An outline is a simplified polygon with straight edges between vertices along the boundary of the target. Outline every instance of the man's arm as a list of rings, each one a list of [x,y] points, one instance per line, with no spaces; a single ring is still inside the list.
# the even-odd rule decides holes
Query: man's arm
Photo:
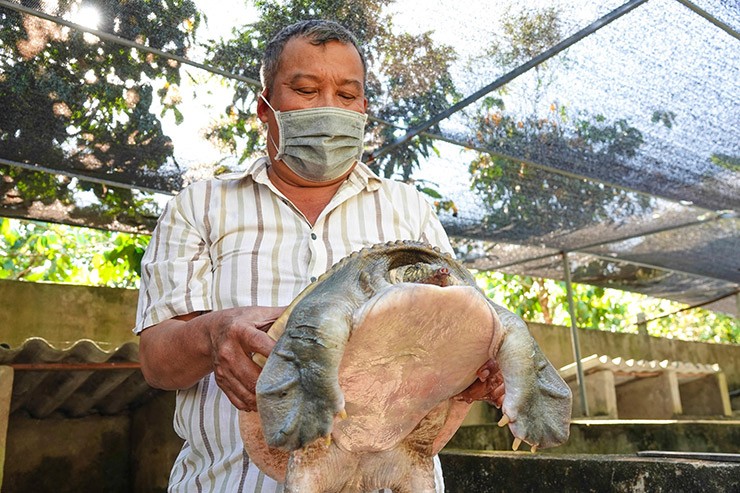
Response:
[[[255,410],[255,384],[261,368],[251,360],[252,354],[257,353],[268,356],[274,345],[273,341],[265,332],[285,308],[259,307],[229,309],[201,314],[197,312],[163,321],[142,331],[140,335],[140,359],[143,373],[147,382],[154,387],[171,390],[189,388],[213,370],[218,385],[237,408],[243,410]]]

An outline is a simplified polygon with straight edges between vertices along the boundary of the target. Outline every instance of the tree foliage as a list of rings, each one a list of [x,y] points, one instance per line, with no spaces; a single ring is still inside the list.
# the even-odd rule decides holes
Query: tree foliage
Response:
[[[157,188],[157,181],[171,185],[179,180],[179,176],[167,176],[161,168],[167,163],[174,164],[172,141],[162,130],[157,108],[178,113],[177,85],[180,80],[179,64],[115,43],[103,41],[96,36],[30,15],[0,8],[0,109],[0,157],[14,162],[35,164],[80,173],[105,171],[115,180]],[[116,0],[61,1],[51,14],[63,17],[81,8],[93,8],[99,13],[99,30],[151,47],[183,56],[191,43],[200,16],[191,0],[132,0],[122,3]],[[112,193],[105,187],[16,167],[0,166],[5,179],[0,182],[0,198],[4,207],[27,210],[35,203],[69,205],[75,204],[75,194],[84,191],[92,192],[100,203],[99,209],[120,222],[137,226],[144,219],[141,213],[142,199],[130,190],[120,189]]]
[[[653,336],[718,343],[740,343],[740,323],[736,317],[700,309],[686,310],[686,306],[679,303],[651,298],[643,295],[582,284],[573,284],[574,307],[577,327],[638,334],[639,315],[649,322],[645,324],[648,334]],[[480,286],[489,297],[520,315],[527,321],[566,326],[571,324],[565,282],[486,271],[475,274]]]
[[[41,282],[52,282],[115,287],[137,287],[139,282],[141,259],[149,240],[148,236],[123,233],[113,233],[92,229],[29,221],[22,221],[0,218],[0,256],[3,260],[0,266],[0,278],[5,279]]]
[[[510,231],[508,238],[515,240],[556,232],[573,231],[595,222],[612,220],[617,210],[621,216],[640,213],[650,206],[651,201],[648,197],[600,184],[550,174],[545,177],[538,168],[528,163],[492,153],[480,153],[470,162],[471,186],[487,208],[482,223],[489,230],[509,228],[518,230],[525,237],[519,238],[516,231]],[[526,155],[525,149],[545,147],[553,154],[561,153],[573,156],[576,150],[594,157],[599,156],[611,159],[620,156],[633,156],[642,143],[641,133],[622,119],[610,122],[602,115],[590,116],[583,113],[574,117],[569,116],[565,108],[553,102],[548,117],[527,116],[522,118],[505,114],[503,101],[489,98],[489,106],[477,118],[477,133],[490,149],[509,149],[511,155]]]

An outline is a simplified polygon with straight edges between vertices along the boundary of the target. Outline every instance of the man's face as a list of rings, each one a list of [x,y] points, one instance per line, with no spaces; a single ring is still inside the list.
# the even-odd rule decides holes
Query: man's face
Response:
[[[283,49],[271,93],[266,92],[262,93],[275,110],[284,111],[322,107],[335,107],[362,113],[366,113],[367,101],[364,94],[364,73],[361,58],[354,46],[336,41],[331,41],[321,45],[313,45],[306,38],[298,37],[288,41]],[[279,140],[278,128],[273,112],[260,97],[257,110],[260,120],[268,124],[268,132],[276,144]],[[292,174],[281,161],[275,161],[276,150],[268,137],[268,154],[277,171],[285,170]]]

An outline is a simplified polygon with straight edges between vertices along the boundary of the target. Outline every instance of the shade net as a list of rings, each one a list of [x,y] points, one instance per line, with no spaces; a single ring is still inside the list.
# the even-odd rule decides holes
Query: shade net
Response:
[[[720,309],[737,313],[734,297],[740,282],[740,127],[740,8],[730,0],[586,1],[543,2],[526,11],[515,1],[485,2],[381,2],[384,22],[368,23],[367,36],[385,32],[390,42],[376,43],[368,54],[370,111],[367,152],[386,175],[411,181],[428,193],[468,267],[563,279],[562,252],[569,252],[573,281],[634,291],[693,304],[724,298]],[[240,2],[136,1],[56,2],[0,0],[0,195],[2,215],[144,232],[151,231],[164,198],[151,192],[175,193],[188,183],[223,171],[244,169],[265,141],[253,112],[258,84],[258,33],[243,26],[255,21],[256,7]],[[405,32],[419,39],[430,30],[430,43],[448,46],[454,57],[427,58],[407,71],[386,69],[388,59],[425,56],[425,47],[411,54]],[[414,166],[406,145],[433,144],[439,153],[427,151]],[[435,99],[427,95],[446,84],[447,95]],[[238,134],[237,144],[228,144],[229,132]]]

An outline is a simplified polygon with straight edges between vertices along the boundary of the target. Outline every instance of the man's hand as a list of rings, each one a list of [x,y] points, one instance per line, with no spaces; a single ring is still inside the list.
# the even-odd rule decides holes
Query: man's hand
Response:
[[[256,411],[255,388],[261,369],[251,358],[256,353],[268,357],[276,342],[265,333],[282,312],[284,308],[251,307],[249,308],[235,308],[218,312],[219,321],[210,331],[212,364],[216,382],[235,406],[241,410]]]
[[[498,409],[502,405],[505,392],[504,380],[499,367],[495,360],[491,359],[486,362],[477,372],[478,379],[465,390],[454,397],[458,400],[461,400],[470,403],[477,400],[483,400],[493,403]]]
[[[265,333],[283,311],[285,307],[241,307],[206,313],[193,313],[167,320],[144,330],[140,335],[140,359],[144,376],[148,383],[154,387],[170,390],[188,388],[196,384],[199,380],[212,371],[219,386],[238,409],[251,411],[256,410],[255,385],[261,369],[252,360],[251,356],[257,352],[267,357],[276,343]]]

